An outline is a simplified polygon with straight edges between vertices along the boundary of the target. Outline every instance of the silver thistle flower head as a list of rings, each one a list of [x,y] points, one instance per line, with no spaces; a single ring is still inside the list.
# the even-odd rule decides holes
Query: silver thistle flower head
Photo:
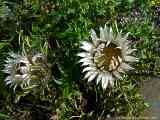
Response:
[[[45,56],[41,54],[37,54],[33,56],[21,55],[13,53],[8,54],[10,55],[5,62],[6,62],[5,67],[3,71],[4,71],[4,73],[8,74],[8,75],[5,80],[6,84],[9,85],[14,88],[14,91],[18,86],[21,87],[23,89],[29,87],[31,87],[39,85],[42,81],[45,82],[50,78],[51,74],[47,61]]]
[[[97,37],[96,32],[92,29],[90,33],[91,33],[92,42],[88,42],[86,41],[82,42],[81,50],[82,49],[85,51],[78,54],[81,58],[79,62],[82,63],[83,68],[84,66],[83,72],[86,72],[84,79],[88,78],[88,82],[92,81],[92,80],[96,79],[97,85],[100,81],[103,88],[106,89],[109,85],[112,86],[114,85],[114,80],[119,79],[122,77],[121,73],[123,73],[126,71],[133,69],[129,64],[130,63],[138,61],[138,59],[137,58],[132,56],[133,51],[135,51],[135,49],[131,49],[130,47],[130,43],[131,42],[127,41],[128,34],[122,36],[121,32],[119,32],[115,34],[112,30],[112,28],[108,28],[106,25],[104,28],[100,27],[100,37],[101,38]]]

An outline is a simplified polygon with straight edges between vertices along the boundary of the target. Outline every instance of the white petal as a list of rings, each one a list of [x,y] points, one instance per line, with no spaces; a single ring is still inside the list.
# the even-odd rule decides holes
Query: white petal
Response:
[[[109,69],[110,71],[116,68],[116,66],[114,66],[114,62],[115,61],[111,60],[109,65]]]
[[[126,54],[130,54],[137,50],[138,49],[128,49],[126,52]]]
[[[105,24],[104,28],[105,30],[108,29],[107,25]]]
[[[118,59],[120,63],[122,62],[122,58],[119,56],[118,55]]]
[[[8,85],[12,83],[11,79],[10,81],[8,81],[10,80],[6,81],[6,85]]]
[[[12,81],[11,76],[7,76],[5,80],[7,82],[8,81]]]
[[[9,53],[9,54],[12,58],[16,58],[21,57],[21,56],[12,52]]]
[[[112,74],[107,72],[106,75],[107,77],[108,75],[108,80],[112,80]]]
[[[110,73],[105,73],[105,77],[106,75],[105,79],[106,77],[105,82],[103,88],[106,89],[110,80],[112,79],[112,75],[108,74]]]
[[[93,61],[89,58],[83,58],[79,60],[79,63],[84,62],[91,62]]]
[[[102,77],[102,73],[99,73],[99,74],[96,81],[97,81],[97,84],[101,81]]]
[[[113,56],[111,61],[113,61],[113,66],[115,67],[114,70],[118,65],[119,63],[115,57]]]
[[[85,67],[82,72],[84,72],[92,70],[96,70],[96,68],[94,67]]]
[[[122,69],[127,70],[133,70],[135,68],[133,68],[129,65],[125,63],[122,63],[121,66]]]
[[[131,41],[126,40],[123,45],[123,47],[125,47],[129,48],[131,43]]]
[[[114,80],[115,80],[112,75],[109,81],[110,85],[113,86],[114,86]]]
[[[84,77],[85,79],[92,75],[94,72],[95,71],[88,71],[85,75]]]
[[[125,41],[128,37],[129,33],[128,33],[124,35],[123,39],[125,39]]]
[[[121,73],[125,73],[125,72],[121,66],[119,66],[117,70],[117,71]]]
[[[93,65],[93,62],[83,62],[81,66]]]
[[[100,39],[104,41],[105,39],[104,29],[101,27],[100,28]]]
[[[105,89],[104,86],[106,79],[104,73],[102,75],[101,85],[102,83],[102,88]]]
[[[106,47],[111,43],[112,39],[109,39],[107,42]]]
[[[119,46],[115,48],[121,49],[123,49]]]
[[[130,56],[124,56],[124,60],[128,62],[138,62],[138,59],[136,57]]]
[[[80,52],[82,53],[78,53],[77,56],[82,57],[88,57],[90,54],[86,52]]]
[[[109,39],[112,40],[113,38],[113,33],[112,26],[109,30]]]
[[[122,42],[121,39],[122,38],[121,33],[118,33],[115,39],[115,41],[119,42],[117,43]]]
[[[94,40],[98,39],[96,33],[92,28],[91,31],[90,30],[92,40]]]
[[[93,73],[88,79],[88,83],[89,82],[91,81],[97,76],[98,72]]]
[[[92,28],[90,32],[92,40],[95,46],[96,44],[97,46],[99,38],[97,37],[96,33]]]
[[[125,46],[128,46],[129,42],[124,38],[120,38],[118,41],[119,46],[124,49]]]
[[[110,78],[109,73],[105,72],[106,73],[103,73],[102,79],[101,83],[102,81],[102,88],[105,89],[107,88],[108,84]]]
[[[110,29],[105,25],[104,29],[105,35],[105,41],[107,41],[108,42],[106,46],[107,48],[107,46],[111,41],[112,40],[111,37],[112,35],[110,33]]]
[[[92,44],[88,42],[84,41],[83,43],[82,41],[82,45],[83,46],[79,47],[87,51],[91,51],[92,47]]]
[[[114,71],[113,74],[116,78],[120,79],[121,77],[120,73],[118,71]]]
[[[13,70],[12,68],[4,68],[6,69],[2,70],[4,73],[11,74]]]
[[[8,70],[7,68],[1,71],[5,72],[4,73],[10,74],[12,70]]]
[[[112,27],[110,27],[110,33],[113,33]]]
[[[131,43],[127,40],[129,33],[128,33],[122,37],[121,35],[118,41],[119,43],[119,45],[123,48],[125,47],[123,46],[128,46],[129,43]]]

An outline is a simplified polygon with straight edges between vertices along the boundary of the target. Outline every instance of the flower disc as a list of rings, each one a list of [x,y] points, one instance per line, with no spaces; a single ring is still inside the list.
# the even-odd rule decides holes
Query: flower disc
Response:
[[[131,42],[127,41],[128,34],[127,34],[124,36],[121,35],[121,33],[114,34],[112,30],[112,28],[109,28],[105,26],[104,28],[100,27],[100,38],[98,38],[95,31],[93,30],[91,30],[91,34],[92,42],[88,42],[86,41],[82,42],[82,46],[81,47],[84,51],[85,52],[81,52],[77,55],[81,57],[81,60],[78,62],[82,63],[83,68],[84,66],[83,72],[86,72],[85,77],[86,78],[88,78],[88,81],[92,81],[92,80],[96,79],[97,83],[98,84],[101,80],[102,87],[105,89],[109,85],[113,86],[114,82],[115,79],[119,79],[121,78],[121,74],[119,73],[123,73],[126,71],[133,69],[129,64],[138,60],[136,57],[134,57],[131,55],[134,50],[135,52],[135,49],[131,49],[130,47],[130,43]]]

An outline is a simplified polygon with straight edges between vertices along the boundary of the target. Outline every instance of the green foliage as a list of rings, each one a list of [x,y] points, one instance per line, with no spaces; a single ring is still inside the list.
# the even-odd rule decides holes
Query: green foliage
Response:
[[[160,75],[159,52],[157,49],[159,48],[159,28],[153,24],[155,15],[154,11],[147,0],[44,0],[21,0],[23,1],[13,0],[12,2],[5,0],[0,0],[0,70],[4,69],[4,65],[9,51],[20,52],[24,51],[30,54],[38,52],[44,53],[47,57],[52,69],[52,73],[53,77],[42,95],[40,90],[34,94],[35,91],[26,92],[19,89],[15,92],[5,84],[4,80],[7,75],[0,71],[0,113],[0,119],[12,120],[10,115],[17,120],[21,119],[32,120],[42,120],[52,118],[59,118],[59,120],[67,120],[72,119],[79,120],[100,120],[107,119],[110,115],[111,117],[124,116],[139,116],[147,106],[142,97],[139,89],[146,75]],[[106,25],[115,27],[115,23],[117,23],[118,28],[123,30],[121,31],[125,33],[129,32],[129,39],[132,43],[132,47],[137,49],[136,55],[140,60],[139,62],[133,65],[136,69],[135,71],[131,71],[120,80],[116,82],[114,88],[108,88],[104,90],[99,86],[95,86],[94,83],[87,83],[87,81],[83,80],[84,75],[78,62],[79,59],[77,55],[81,41],[90,40],[89,33],[90,29],[93,28],[98,31],[98,27]],[[9,116],[5,114],[2,113],[9,113]]]
[[[13,119],[9,116],[5,114],[1,113],[0,114],[0,119],[3,120],[16,120],[14,119]]]
[[[151,0],[150,3],[151,6],[156,6],[160,5],[160,1],[158,0]]]

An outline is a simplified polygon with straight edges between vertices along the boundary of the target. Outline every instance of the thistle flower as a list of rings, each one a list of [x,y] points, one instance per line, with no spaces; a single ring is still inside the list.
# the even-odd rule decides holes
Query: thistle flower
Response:
[[[4,70],[3,69],[4,73],[8,74],[8,75],[5,80],[6,84],[9,85],[14,88],[14,91],[18,86],[21,87],[23,89],[28,87],[40,85],[40,84],[42,81],[46,81],[50,78],[51,74],[50,75],[50,70],[47,63],[46,57],[41,54],[37,54],[33,56],[21,55],[13,53],[9,53],[10,57],[7,58]]]
[[[14,89],[18,86],[20,85],[22,87],[27,86],[27,84],[29,84],[30,79],[28,75],[27,75],[30,68],[30,66],[29,68],[30,64],[27,58],[27,57],[19,55],[14,53],[10,53],[9,55],[11,56],[8,58],[7,59],[5,62],[6,62],[4,70],[3,69],[4,73],[6,73],[10,75],[8,76],[7,76],[5,80],[6,84],[14,87]]]
[[[96,79],[97,85],[100,81],[102,86],[105,89],[109,85],[113,86],[114,84],[114,80],[119,79],[122,77],[121,73],[123,73],[126,71],[134,69],[127,63],[129,63],[134,62],[138,60],[136,57],[134,57],[131,55],[134,50],[135,52],[135,49],[131,49],[130,47],[130,43],[131,42],[127,41],[128,34],[122,36],[120,31],[116,34],[113,33],[112,28],[109,28],[105,26],[104,28],[100,27],[100,38],[97,37],[96,32],[92,29],[90,33],[91,33],[92,42],[88,42],[86,41],[82,42],[81,50],[82,49],[85,51],[78,54],[81,58],[79,62],[82,63],[83,68],[84,66],[83,72],[86,72],[84,79],[88,78],[88,82],[92,81],[92,80]]]

